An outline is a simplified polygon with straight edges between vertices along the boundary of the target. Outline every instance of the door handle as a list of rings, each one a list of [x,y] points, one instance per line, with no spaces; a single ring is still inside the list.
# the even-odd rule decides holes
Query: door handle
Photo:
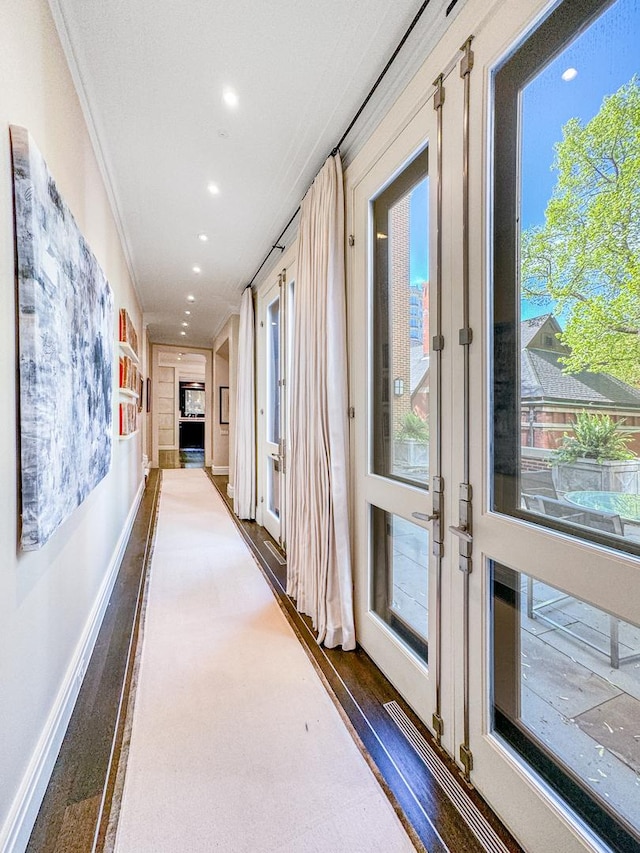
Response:
[[[467,529],[461,526],[455,526],[451,525],[453,526],[449,526],[449,531],[453,533],[461,539],[469,543],[473,541],[473,537],[468,531]]]
[[[424,521],[431,521],[439,519],[440,515],[439,512],[436,511],[431,514],[429,514],[418,512],[412,512],[412,517],[417,520]]]

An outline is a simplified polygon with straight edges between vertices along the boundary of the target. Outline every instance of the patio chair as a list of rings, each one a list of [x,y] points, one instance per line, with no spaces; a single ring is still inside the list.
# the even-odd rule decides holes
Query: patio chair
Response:
[[[524,500],[527,508],[550,517],[566,520],[576,524],[584,525],[588,528],[621,536],[623,535],[623,523],[620,515],[603,511],[578,507],[565,501],[554,499],[541,495],[529,496],[525,495]]]
[[[523,495],[538,495],[557,499],[557,492],[553,481],[551,469],[546,469],[533,471],[525,470],[521,471],[520,478],[520,488]]]
[[[621,663],[630,662],[640,659],[640,654],[633,652],[624,656],[620,655],[620,647],[619,630],[621,620],[610,614],[608,615],[609,627],[609,642],[607,646],[600,645],[573,631],[570,626],[561,623],[545,612],[546,608],[552,607],[572,598],[570,595],[563,593],[535,604],[533,591],[534,577],[526,576],[526,615],[533,620],[538,620],[561,633],[565,634],[591,649],[609,658],[610,666],[614,669],[618,669]]]

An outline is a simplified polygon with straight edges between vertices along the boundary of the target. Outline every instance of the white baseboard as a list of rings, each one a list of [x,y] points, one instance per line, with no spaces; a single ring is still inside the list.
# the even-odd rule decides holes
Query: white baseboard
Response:
[[[227,488],[227,493],[228,497],[233,498],[234,498],[234,486],[228,483]]]
[[[4,825],[0,831],[0,852],[5,853],[23,853],[27,845],[71,717],[124,554],[144,489],[144,482],[141,482],[113,553],[101,587],[64,677],[63,681]]]
[[[212,474],[217,475],[229,475],[229,466],[215,466],[211,466]]]

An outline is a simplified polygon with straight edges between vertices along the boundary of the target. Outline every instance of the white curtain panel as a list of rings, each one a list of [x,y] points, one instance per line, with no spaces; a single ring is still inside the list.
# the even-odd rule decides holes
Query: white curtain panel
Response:
[[[254,345],[255,337],[253,296],[251,288],[247,287],[242,295],[239,328],[235,444],[234,512],[241,519],[255,519],[256,495],[255,410],[255,390]]]
[[[288,547],[287,562],[287,593],[295,599],[298,610],[310,616],[318,635],[318,641],[331,648],[339,646],[346,650],[355,649],[355,639],[348,503],[348,420],[344,236],[344,192],[341,158],[338,153],[328,159],[302,202],[298,246],[297,276],[295,288],[290,398],[290,441],[287,514]]]

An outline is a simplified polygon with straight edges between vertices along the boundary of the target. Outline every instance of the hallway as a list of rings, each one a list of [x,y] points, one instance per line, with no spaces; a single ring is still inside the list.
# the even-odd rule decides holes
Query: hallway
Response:
[[[281,590],[285,567],[264,530],[254,523],[237,523],[220,496],[226,493],[226,479],[195,470],[153,471],[101,635],[28,847],[29,853],[220,849],[232,853],[245,850],[320,851],[418,850],[441,851],[520,851],[477,793],[465,790],[453,765],[434,749],[431,736],[361,649],[350,653],[318,647],[306,617],[301,617]],[[299,832],[309,797],[315,814],[310,839]],[[316,725],[322,749],[307,737]],[[236,795],[226,808],[224,804],[231,785]],[[137,587],[140,591],[137,618],[133,614]],[[129,629],[133,633],[129,659],[126,652]],[[404,731],[393,721],[392,712],[399,715]],[[398,813],[411,841],[393,815]],[[431,752],[430,767],[420,754]]]

